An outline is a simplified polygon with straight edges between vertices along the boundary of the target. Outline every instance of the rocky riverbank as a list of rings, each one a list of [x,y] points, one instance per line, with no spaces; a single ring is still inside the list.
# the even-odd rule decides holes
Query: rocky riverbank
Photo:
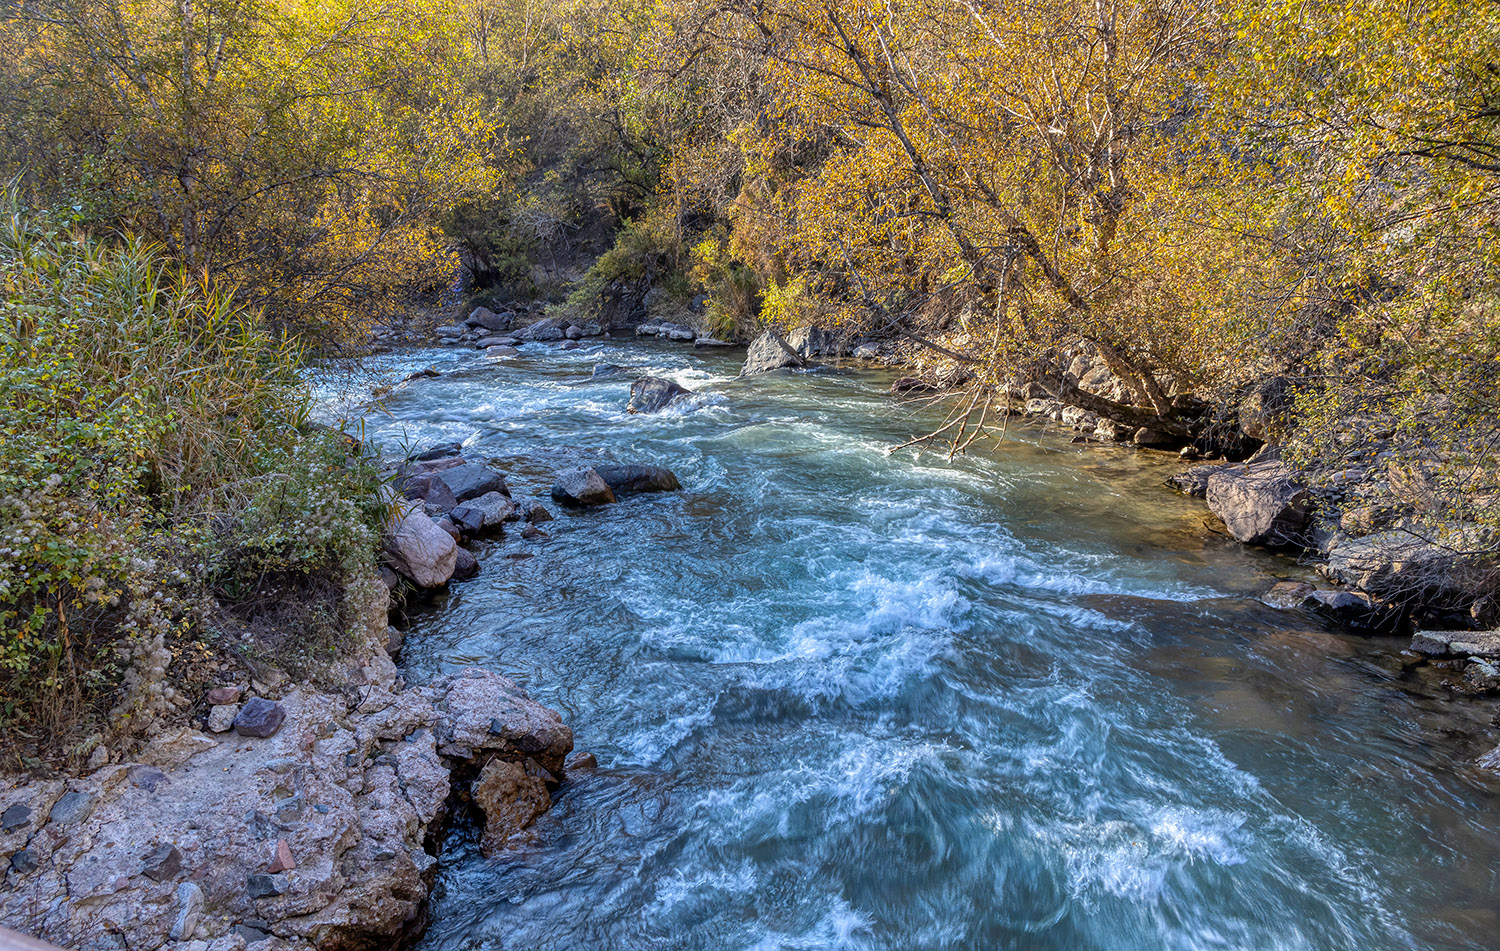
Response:
[[[388,586],[371,577],[350,588],[353,618],[336,677],[342,689],[320,689],[274,677],[222,684],[209,692],[201,721],[156,736],[133,754],[75,777],[7,776],[0,796],[0,851],[7,859],[0,895],[0,924],[77,951],[165,948],[198,951],[394,948],[421,932],[445,823],[471,807],[482,821],[485,849],[497,852],[518,844],[568,775],[574,736],[556,713],[532,701],[520,686],[498,675],[471,667],[424,687],[407,687],[391,657]]]

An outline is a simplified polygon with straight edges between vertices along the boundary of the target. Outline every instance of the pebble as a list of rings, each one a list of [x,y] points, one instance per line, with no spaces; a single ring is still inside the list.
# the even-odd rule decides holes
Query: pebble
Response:
[[[6,833],[29,823],[32,813],[31,807],[21,804],[16,804],[6,809],[0,816],[0,825]]]
[[[92,810],[94,802],[94,797],[88,793],[78,792],[69,792],[61,797],[50,811],[49,817],[51,821],[60,825],[66,825],[86,819]]]
[[[267,869],[267,873],[274,874],[296,868],[296,863],[289,846],[285,839],[278,839],[273,854],[273,859]]]
[[[163,844],[144,856],[142,874],[156,882],[164,882],[173,878],[181,872],[183,855],[176,846]]]
[[[247,880],[247,891],[250,898],[254,899],[277,896],[283,894],[286,889],[285,881],[280,876],[271,874],[251,874]]]

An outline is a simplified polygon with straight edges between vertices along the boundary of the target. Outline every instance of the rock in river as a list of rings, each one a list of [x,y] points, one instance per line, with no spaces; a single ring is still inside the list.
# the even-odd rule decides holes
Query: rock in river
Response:
[[[1223,521],[1233,537],[1244,543],[1272,546],[1298,545],[1304,543],[1313,502],[1309,491],[1294,480],[1290,467],[1274,455],[1240,464],[1225,466],[1209,474],[1206,487],[1206,498],[1210,509]]]
[[[397,572],[423,588],[439,587],[447,582],[453,573],[457,555],[457,546],[454,539],[412,502],[399,503],[397,513],[383,543],[384,551],[390,564]]]
[[[630,399],[627,410],[632,414],[659,412],[683,397],[689,395],[691,391],[670,380],[648,376],[637,379],[632,385]]]
[[[646,465],[598,465],[594,470],[616,495],[623,494],[662,491],[674,491],[681,488],[679,481],[671,471],[663,467]]]
[[[521,763],[495,759],[484,767],[473,789],[473,800],[484,814],[485,822],[481,845],[486,855],[502,850],[551,805],[550,795],[545,780],[530,774]]]
[[[563,504],[578,507],[586,507],[616,502],[614,492],[594,468],[579,467],[571,469],[563,470],[557,473],[551,492],[553,499]]]

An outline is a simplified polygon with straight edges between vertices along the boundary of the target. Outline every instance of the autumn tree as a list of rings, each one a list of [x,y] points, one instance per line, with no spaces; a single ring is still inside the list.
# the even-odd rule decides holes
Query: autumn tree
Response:
[[[444,209],[492,186],[490,109],[467,88],[470,47],[447,3],[283,0],[146,0],[36,0],[9,8],[0,30],[0,46],[10,65],[0,87],[8,116],[3,157],[37,201],[69,209],[78,224],[101,230],[127,230],[151,237],[190,271],[238,288],[246,304],[261,305],[272,317],[329,332],[417,288],[435,288],[452,279],[454,265],[434,223]]]
[[[1257,306],[1296,332],[1284,364],[1300,390],[1299,423],[1292,446],[1303,465],[1329,473],[1365,472],[1343,502],[1378,523],[1405,513],[1429,522],[1500,524],[1500,270],[1500,8],[1496,4],[1442,0],[1413,4],[1369,4],[1343,0],[1241,4],[1230,13],[1233,43],[1205,77],[1212,116],[1242,164],[1259,168],[1258,180],[1243,191],[1262,209],[1240,223],[1279,262],[1287,279]]]

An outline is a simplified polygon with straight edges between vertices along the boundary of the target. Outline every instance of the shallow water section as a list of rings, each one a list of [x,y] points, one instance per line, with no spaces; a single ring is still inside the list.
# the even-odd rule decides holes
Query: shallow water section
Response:
[[[1500,933],[1500,783],[1468,764],[1495,740],[1488,704],[1448,702],[1437,672],[1403,670],[1399,642],[1352,639],[1252,600],[1275,579],[1304,574],[1291,560],[1242,548],[1205,529],[1203,508],[1159,486],[1172,467],[1142,453],[1070,446],[1063,436],[1016,426],[1003,443],[952,461],[937,452],[886,452],[940,420],[940,410],[893,404],[883,372],[831,370],[737,380],[738,356],[608,341],[571,352],[535,347],[507,361],[459,350],[384,357],[371,367],[394,378],[431,363],[444,375],[399,385],[366,420],[366,431],[392,448],[454,440],[509,472],[513,493],[545,495],[554,469],[600,459],[668,465],[685,489],[581,512],[558,511],[548,539],[523,542],[515,532],[481,550],[482,575],[411,614],[404,661],[414,682],[471,662],[507,673],[563,715],[603,767],[568,784],[525,848],[489,861],[464,832],[448,838],[424,951],[471,949],[1288,949],[1493,948]],[[629,379],[644,371],[672,377],[700,394],[661,416],[627,416]],[[629,366],[627,374],[591,381],[596,361]]]

